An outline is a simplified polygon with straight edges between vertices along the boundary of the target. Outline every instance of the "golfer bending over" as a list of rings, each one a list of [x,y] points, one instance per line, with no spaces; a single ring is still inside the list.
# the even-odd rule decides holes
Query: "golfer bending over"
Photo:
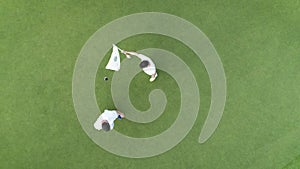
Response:
[[[94,124],[95,129],[100,130],[109,131],[113,129],[114,125],[114,121],[118,118],[120,119],[125,118],[125,115],[119,111],[117,110],[105,110],[98,118]]]
[[[130,58],[130,55],[138,57],[138,58],[142,60],[141,61],[139,65],[145,73],[151,76],[150,80],[148,81],[153,82],[155,80],[158,75],[156,71],[156,68],[154,62],[148,57],[142,54],[140,54],[136,52],[121,51],[122,53],[126,55],[127,58]]]

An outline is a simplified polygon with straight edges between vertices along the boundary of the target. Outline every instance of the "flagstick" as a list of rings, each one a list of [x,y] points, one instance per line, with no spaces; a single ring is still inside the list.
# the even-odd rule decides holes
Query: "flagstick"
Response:
[[[119,48],[119,47],[114,44],[112,45],[115,46],[119,49],[117,50],[121,50],[119,51],[121,52],[125,51]]]
[[[131,58],[130,55],[128,55],[123,52],[125,51],[119,48],[119,47],[114,44],[112,45],[115,46],[116,46],[121,53],[125,54],[125,56],[129,59]]]

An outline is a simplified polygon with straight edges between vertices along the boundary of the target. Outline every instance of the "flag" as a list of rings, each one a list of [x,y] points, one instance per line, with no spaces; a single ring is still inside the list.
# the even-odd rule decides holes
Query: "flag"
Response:
[[[110,70],[119,71],[120,69],[120,55],[118,49],[118,47],[117,46],[113,44],[113,48],[112,51],[111,56],[108,63],[105,68]]]

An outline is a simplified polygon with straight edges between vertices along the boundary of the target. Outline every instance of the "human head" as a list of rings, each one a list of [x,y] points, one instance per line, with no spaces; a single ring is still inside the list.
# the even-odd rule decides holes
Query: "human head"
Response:
[[[148,66],[149,65],[149,61],[145,60],[143,61],[139,64],[140,68],[144,68]]]
[[[110,131],[110,126],[108,122],[106,121],[105,120],[102,124],[102,129],[105,131]]]

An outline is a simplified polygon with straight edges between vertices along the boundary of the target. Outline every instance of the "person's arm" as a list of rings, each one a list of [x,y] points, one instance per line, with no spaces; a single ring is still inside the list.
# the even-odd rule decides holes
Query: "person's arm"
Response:
[[[140,56],[142,55],[136,52],[130,51],[122,51],[122,53],[126,55],[127,58],[130,58],[130,54],[131,56],[135,56],[142,60],[146,59],[143,57],[145,56]]]
[[[132,52],[128,51],[125,51],[122,53],[135,56],[139,55],[138,54],[137,52],[130,51]]]

